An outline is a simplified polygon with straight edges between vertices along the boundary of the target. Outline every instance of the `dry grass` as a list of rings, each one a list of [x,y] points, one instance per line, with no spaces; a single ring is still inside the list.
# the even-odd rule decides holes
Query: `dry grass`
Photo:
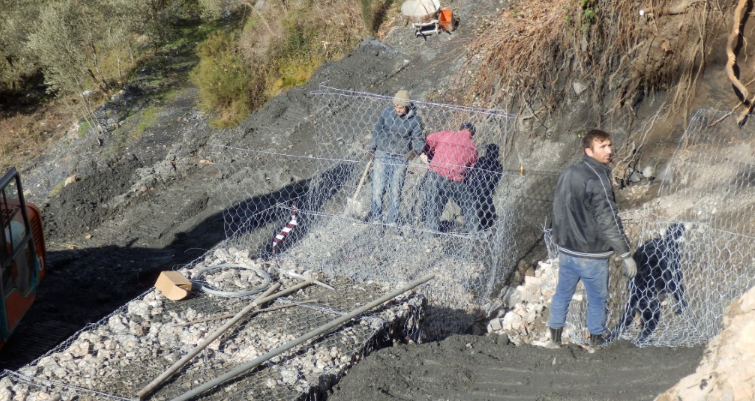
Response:
[[[471,83],[474,90],[470,97],[476,97],[478,102],[518,108],[520,115],[533,115],[539,110],[553,111],[562,103],[575,80],[588,85],[594,104],[603,106],[602,114],[622,112],[631,116],[631,107],[637,98],[657,90],[671,90],[669,113],[685,110],[694,94],[695,83],[704,65],[704,60],[710,50],[714,25],[720,26],[731,5],[720,5],[714,2],[691,2],[682,14],[640,17],[637,3],[602,0],[533,0],[519,2],[504,10],[493,20],[483,34],[470,44],[468,54],[480,59],[472,68],[476,72]],[[679,2],[658,0],[642,4],[659,10]],[[610,92],[612,97],[604,104]]]
[[[4,173],[10,167],[19,167],[33,158],[42,153],[47,145],[62,136],[66,130],[75,124],[82,112],[79,107],[71,106],[67,100],[56,100],[40,107],[30,114],[17,113],[11,116],[0,116],[0,174]]]
[[[668,122],[656,126],[656,122],[676,121],[687,127],[699,80],[711,51],[713,42],[729,29],[729,19],[736,5],[714,1],[654,0],[639,2],[600,0],[528,0],[517,2],[488,21],[468,47],[469,67],[459,75],[456,85],[460,88],[474,88],[461,93],[467,93],[466,103],[503,108],[517,113],[520,121],[531,119],[542,123],[555,111],[570,112],[563,106],[576,97],[573,84],[580,83],[588,90],[581,97],[589,96],[594,122],[599,127],[623,120],[631,132],[617,151],[617,160],[614,164],[614,180],[624,180],[638,163],[651,132],[668,136],[670,131],[661,132]],[[662,91],[666,93],[665,102],[653,117],[640,121],[636,120],[635,107],[640,100]],[[640,6],[650,13],[640,17]]]
[[[238,32],[233,32],[233,37],[239,36],[230,50],[232,54],[216,52],[204,52],[200,65],[212,65],[209,71],[194,74],[194,81],[199,87],[205,110],[210,110],[218,116],[214,121],[233,126],[266,101],[292,87],[306,83],[317,69],[325,62],[337,60],[351,52],[357,44],[365,38],[367,33],[380,27],[394,1],[390,0],[367,1],[339,0],[288,2],[257,2],[247,0],[239,2],[243,25]],[[230,87],[241,88],[244,93],[219,90],[226,76],[222,74],[212,79],[207,79],[211,72],[217,70],[216,65],[226,65],[232,58],[234,65],[243,65],[250,77],[243,86],[232,81]],[[220,104],[210,95],[218,90],[233,101]],[[371,10],[370,15],[364,16],[362,8],[368,4]],[[211,85],[201,85],[208,81]],[[371,26],[365,26],[371,20]]]
[[[239,41],[239,48],[247,61],[256,64],[267,62],[275,56],[281,44],[287,40],[293,24],[305,32],[311,32],[312,43],[307,43],[307,52],[318,53],[325,60],[341,57],[350,51],[365,35],[365,30],[360,3],[352,0],[330,0],[300,7],[295,7],[283,2],[267,2],[261,7],[250,7],[250,16]],[[389,0],[372,2],[376,15],[386,3],[393,3]]]

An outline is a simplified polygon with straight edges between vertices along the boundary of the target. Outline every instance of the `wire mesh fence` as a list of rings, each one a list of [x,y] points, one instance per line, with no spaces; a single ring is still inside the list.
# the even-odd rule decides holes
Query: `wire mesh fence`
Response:
[[[436,279],[418,289],[422,296],[412,296],[274,358],[237,379],[203,395],[201,399],[298,399],[315,394],[379,341],[401,338],[416,341],[434,339],[465,331],[479,319],[482,308],[502,291],[507,274],[542,236],[543,223],[550,214],[558,172],[528,172],[524,175],[511,157],[513,117],[502,113],[322,87],[313,94],[319,104],[311,122],[318,132],[310,154],[291,154],[234,147],[226,143],[215,146],[213,159],[222,176],[219,189],[229,200],[223,219],[228,238],[181,271],[191,278],[202,271],[201,284],[226,294],[264,285],[265,273],[290,285],[297,275],[316,277],[339,289],[336,293],[316,286],[275,302],[270,310],[246,319],[202,352],[149,399],[170,399],[379,296],[381,292],[434,271]],[[672,171],[660,186],[664,198],[652,209],[624,216],[627,235],[636,246],[640,274],[630,282],[612,273],[609,325],[616,334],[642,345],[689,346],[712,337],[720,327],[724,306],[751,286],[752,236],[722,203],[736,198],[747,211],[746,181],[741,173],[750,169],[732,150],[742,148],[745,137],[712,131],[707,125],[715,116],[697,114],[669,165]],[[99,322],[89,326],[41,358],[16,372],[7,371],[0,384],[0,398],[23,394],[81,400],[128,399],[217,328],[250,300],[246,297],[220,297],[201,292],[182,302],[170,302],[152,289]],[[572,302],[567,323],[575,333],[583,333],[585,301]],[[716,156],[703,145],[713,135],[732,151]],[[703,175],[722,184],[710,195],[710,186],[691,178]],[[712,205],[718,208],[716,218],[696,212]],[[257,269],[212,268],[222,264],[252,266]],[[553,257],[555,250],[546,233],[545,244]]]
[[[232,147],[227,140],[215,147],[213,160],[222,177],[219,190],[229,199],[223,218],[228,239],[181,271],[215,293],[234,294],[246,288],[263,286],[265,278],[255,269],[232,269],[233,265],[253,266],[280,280],[297,275],[316,276],[339,289],[335,294],[316,286],[276,302],[270,308],[296,304],[247,319],[204,350],[168,382],[151,395],[150,399],[170,399],[323,323],[376,297],[378,293],[434,271],[438,277],[419,291],[425,296],[409,298],[362,318],[318,340],[311,341],[204,395],[202,399],[298,399],[341,375],[346,367],[382,340],[414,340],[460,332],[473,323],[480,305],[493,295],[518,253],[514,239],[519,231],[537,237],[539,227],[514,227],[522,220],[508,211],[518,203],[536,209],[538,202],[526,202],[516,196],[533,187],[532,178],[503,167],[500,145],[510,142],[510,116],[497,112],[417,102],[413,106],[422,119],[420,137],[422,148],[414,149],[416,154],[424,153],[424,130],[445,130],[459,135],[462,122],[473,123],[476,141],[486,152],[475,151],[467,166],[448,165],[461,168],[463,196],[447,196],[432,230],[427,227],[425,205],[428,165],[408,157],[398,165],[405,176],[395,222],[360,214],[357,203],[369,204],[374,171],[367,157],[372,150],[370,134],[382,110],[393,109],[390,97],[325,88],[316,93],[320,107],[315,114],[317,140],[310,154],[296,154]],[[88,327],[35,362],[15,372],[7,372],[1,387],[15,395],[25,393],[40,397],[55,393],[65,399],[130,399],[143,386],[184,355],[248,301],[248,297],[219,297],[200,292],[182,302],[169,302],[153,289],[99,322]],[[536,195],[546,211],[547,194]],[[356,191],[365,170],[367,185]],[[422,334],[419,324],[421,318],[430,324]],[[431,300],[432,306],[425,309],[424,301]]]
[[[624,220],[626,234],[634,245],[633,256],[638,265],[638,275],[629,281],[619,275],[618,262],[613,261],[611,270],[608,326],[615,336],[630,340],[639,346],[694,346],[710,339],[721,329],[725,307],[755,284],[755,274],[751,217],[755,199],[750,194],[750,175],[753,170],[750,133],[728,124],[716,124],[725,113],[703,109],[696,113],[663,171],[657,202]],[[567,323],[580,341],[584,341],[586,300],[579,295],[571,306]],[[551,246],[548,251],[552,258],[556,256],[556,249]]]
[[[229,240],[236,248],[250,248],[267,258],[276,269],[322,272],[329,277],[346,277],[357,282],[375,281],[386,284],[406,282],[433,270],[439,276],[423,291],[433,308],[425,334],[427,339],[461,331],[473,322],[481,306],[500,290],[504,276],[522,253],[515,240],[533,241],[541,235],[541,227],[529,223],[532,215],[542,216],[542,222],[550,209],[551,187],[557,175],[549,172],[522,175],[506,154],[512,143],[513,117],[499,111],[460,107],[323,87],[313,93],[318,106],[312,121],[318,133],[310,155],[281,155],[219,145],[217,158],[232,162],[220,163],[224,177],[233,177],[222,190],[233,204],[225,215],[227,233],[234,235]],[[252,191],[254,186],[242,184],[265,166],[275,165],[275,159],[284,161],[279,167],[295,170],[294,163],[317,173],[270,195],[261,190],[262,198]],[[280,243],[270,241],[277,233],[283,239]]]
[[[715,124],[726,113],[710,110],[701,110],[695,113],[674,154],[664,172],[665,179],[659,190],[659,196],[683,203],[676,205],[665,203],[658,206],[663,209],[682,213],[677,218],[708,224],[713,228],[750,236],[755,235],[755,226],[752,212],[755,201],[751,194],[755,176],[755,167],[753,163],[754,145],[751,130],[745,128],[741,129],[726,121]]]

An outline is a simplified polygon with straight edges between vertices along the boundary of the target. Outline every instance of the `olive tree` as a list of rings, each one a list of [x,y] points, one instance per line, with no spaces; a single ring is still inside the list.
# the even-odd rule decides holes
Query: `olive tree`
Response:
[[[29,39],[29,46],[37,55],[44,70],[46,81],[50,89],[72,94],[83,92],[88,79],[107,92],[107,83],[99,69],[99,53],[102,40],[102,32],[106,29],[99,11],[82,1],[72,0],[60,0],[49,3],[40,10],[39,19],[35,25]]]
[[[52,90],[56,90],[71,94],[79,93],[92,85],[107,94],[124,78],[124,64],[133,65],[134,61],[134,38],[141,35],[146,28],[146,21],[149,17],[151,0],[52,0],[39,10],[39,16],[29,37],[29,46],[37,56],[44,71],[46,81]],[[124,63],[124,57],[129,62]]]
[[[7,90],[18,90],[17,86],[22,83],[25,77],[35,74],[38,70],[38,61],[35,55],[26,45],[32,26],[38,15],[37,10],[43,1],[25,0],[0,0],[0,41],[0,91]]]

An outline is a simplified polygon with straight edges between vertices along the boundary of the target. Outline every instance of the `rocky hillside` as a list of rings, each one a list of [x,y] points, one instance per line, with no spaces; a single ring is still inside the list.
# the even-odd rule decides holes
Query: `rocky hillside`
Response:
[[[249,180],[255,184],[236,192],[226,191],[230,184],[218,161],[229,157],[224,146],[279,154],[310,154],[315,147],[313,114],[320,108],[312,94],[320,85],[386,95],[406,87],[414,99],[467,106],[479,102],[474,71],[482,72],[493,49],[479,46],[480,41],[502,29],[501,20],[515,27],[529,19],[547,28],[548,21],[536,12],[539,3],[457,0],[450,3],[460,20],[455,32],[417,39],[411,27],[398,20],[381,39],[366,39],[347,58],[322,66],[307,83],[270,100],[235,129],[214,130],[196,106],[196,89],[187,85],[156,101],[150,99],[148,89],[136,83],[97,112],[108,131],[80,136],[78,126],[42,156],[20,170],[30,199],[42,205],[52,267],[32,308],[13,340],[0,353],[7,367],[16,367],[41,355],[29,353],[24,342],[39,336],[39,324],[52,322],[57,329],[42,333],[52,345],[88,323],[96,321],[150,287],[160,271],[195,260],[225,237],[223,210],[242,197],[260,197],[268,204],[298,193],[318,167],[313,164],[286,165],[285,160],[266,157],[257,159]],[[697,86],[679,91],[652,86],[627,100],[618,92],[634,82],[628,76],[624,86],[590,82],[588,77],[553,81],[555,102],[535,102],[531,98],[501,99],[492,105],[516,115],[516,141],[501,144],[501,162],[506,170],[553,174],[579,154],[577,137],[586,130],[598,126],[614,133],[621,156],[616,185],[622,209],[637,209],[657,195],[660,185],[640,173],[647,167],[662,172],[689,122],[690,111],[705,108],[729,110],[738,103],[725,70],[725,44],[731,20],[724,10],[706,10],[702,13],[716,23],[710,25],[711,36],[698,54],[706,72],[692,75]],[[563,385],[573,374],[589,382],[594,373],[618,382],[608,398],[591,389],[589,399],[649,399],[688,373],[700,359],[700,348],[643,352],[624,345],[589,358],[573,347],[561,353],[565,364],[539,349],[498,347],[498,339],[471,337],[435,344],[382,351],[392,359],[408,358],[422,363],[413,370],[430,372],[431,379],[401,381],[391,377],[389,387],[375,389],[387,399],[429,397],[411,388],[443,385],[443,374],[421,366],[452,366],[425,356],[433,353],[456,361],[469,351],[469,363],[485,366],[477,373],[463,362],[449,369],[462,373],[452,383],[476,383],[489,389],[506,370],[495,370],[494,366],[516,366],[523,378],[545,366],[559,366]],[[662,58],[686,42],[673,32],[686,15],[656,13],[656,17],[635,20],[647,32],[657,32],[659,40],[638,39],[631,49],[643,49],[658,68],[671,60]],[[539,389],[528,381],[526,396],[559,399],[585,399],[574,384]],[[545,252],[540,243],[531,243],[533,251],[518,264],[519,281]],[[660,373],[650,370],[624,383],[626,366],[653,366],[659,361],[666,363]],[[136,128],[148,117],[155,121],[142,132]],[[641,397],[635,397],[636,382],[646,383]],[[413,375],[396,366],[397,378]],[[362,147],[364,138],[343,146]],[[483,357],[474,353],[479,348],[491,349]],[[744,49],[741,56],[752,56],[753,49]],[[574,53],[558,60],[568,64]],[[75,182],[64,186],[67,177],[75,177]],[[608,113],[618,107],[622,113]]]

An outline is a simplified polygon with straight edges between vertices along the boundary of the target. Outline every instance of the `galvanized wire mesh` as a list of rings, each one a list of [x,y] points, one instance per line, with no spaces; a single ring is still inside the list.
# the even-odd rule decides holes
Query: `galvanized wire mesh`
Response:
[[[318,107],[311,120],[317,131],[311,154],[295,155],[219,146],[217,160],[234,161],[218,163],[227,178],[223,191],[234,205],[226,210],[226,230],[234,236],[228,241],[238,248],[252,249],[267,258],[276,269],[320,272],[329,277],[347,277],[358,282],[400,283],[410,281],[433,270],[439,276],[422,290],[432,304],[426,334],[431,337],[461,331],[474,322],[478,308],[499,291],[504,277],[524,251],[517,248],[515,238],[529,243],[540,236],[540,226],[523,222],[535,214],[541,222],[550,211],[551,187],[558,175],[551,173],[521,174],[506,154],[512,143],[512,116],[496,111],[407,100],[403,116],[399,116],[392,97],[325,87],[313,93]],[[295,164],[315,172],[312,176],[273,194],[242,183],[261,173],[259,166],[275,166],[296,172]],[[295,217],[295,223],[280,244],[270,241]],[[475,135],[470,139],[462,130],[462,124],[469,123]],[[429,164],[418,156],[429,153]],[[438,214],[429,213],[429,205],[435,206]],[[278,174],[276,170],[265,169],[266,174]]]
[[[725,307],[755,284],[752,212],[755,199],[750,195],[753,170],[750,133],[727,122],[715,124],[725,113],[701,109],[696,113],[663,171],[659,172],[662,179],[657,200],[638,213],[622,213],[627,236],[633,245],[633,256],[638,265],[638,276],[628,281],[619,274],[619,263],[613,260],[611,270],[608,326],[615,336],[631,340],[639,346],[693,346],[709,340],[720,331]],[[567,323],[578,339],[584,341],[586,300],[578,296],[572,303]],[[549,246],[551,257],[555,257],[555,249]]]
[[[711,228],[723,230],[749,236],[755,235],[755,226],[752,212],[755,200],[751,195],[755,174],[755,168],[753,164],[754,146],[751,129],[737,127],[729,121],[714,124],[725,113],[711,110],[700,110],[694,115],[677,148],[669,164],[663,172],[664,180],[659,190],[659,195],[681,203],[677,204],[663,203],[657,207],[672,212],[675,218],[682,220],[690,220],[708,224]]]
[[[46,399],[49,394],[77,400],[133,399],[139,390],[188,352],[251,301],[239,298],[220,298],[200,293],[180,302],[171,302],[154,290],[147,292],[96,324],[91,325],[31,364],[15,372],[8,371],[0,384],[0,392],[5,391],[9,399],[25,394],[33,399]],[[340,376],[358,358],[385,338],[396,338],[390,332],[411,334],[415,331],[422,299],[403,297],[377,313],[360,317],[353,322],[273,358],[220,388],[202,395],[201,399],[218,400],[279,399],[296,399],[306,394],[322,391],[323,382]],[[385,290],[375,285],[353,286],[350,282],[332,280],[338,292],[312,286],[267,306],[275,311],[251,314],[206,348],[148,398],[154,400],[173,399],[203,383],[251,360],[378,297]],[[280,278],[286,287],[294,284],[290,279]]]
[[[236,148],[228,138],[215,146],[213,161],[222,178],[218,189],[229,198],[223,221],[229,238],[181,271],[190,277],[208,266],[231,265],[205,273],[202,282],[218,292],[235,292],[260,285],[264,278],[248,268],[233,271],[233,264],[255,266],[290,285],[290,274],[315,276],[339,289],[336,294],[317,286],[277,302],[273,306],[310,299],[304,304],[250,317],[203,351],[149,399],[170,399],[261,354],[377,297],[381,293],[433,271],[438,277],[418,290],[424,297],[411,297],[294,349],[214,391],[203,394],[202,399],[294,399],[317,392],[379,341],[395,339],[420,340],[419,319],[425,319],[424,338],[462,332],[478,318],[479,307],[498,291],[505,274],[521,253],[513,238],[538,238],[540,228],[523,224],[523,216],[512,212],[515,208],[540,214],[550,210],[550,191],[537,183],[553,179],[549,174],[521,175],[518,170],[504,170],[505,148],[509,146],[511,117],[500,112],[428,103],[413,102],[422,121],[419,141],[432,131],[458,131],[462,121],[475,124],[474,149],[479,153],[476,161],[462,167],[464,193],[445,204],[437,228],[427,229],[424,210],[428,166],[415,159],[402,164],[406,178],[396,222],[361,217],[354,202],[369,203],[373,177],[354,195],[367,163],[370,135],[382,110],[391,108],[391,97],[326,88],[314,93],[319,107],[309,121],[318,131],[310,153],[285,153],[291,149],[280,143],[282,151]],[[249,298],[222,298],[199,292],[180,302],[169,302],[155,291],[149,291],[96,324],[91,325],[43,357],[17,372],[7,372],[0,387],[16,394],[57,394],[66,399],[128,399],[225,321],[216,317],[231,314],[242,308]],[[469,224],[471,208],[480,221]]]
[[[450,165],[461,176],[460,187],[443,206],[438,226],[427,227],[428,165],[416,159],[395,159],[386,164],[404,174],[395,221],[389,221],[390,188],[385,191],[379,217],[370,212],[375,171],[368,157],[380,112],[392,112],[391,97],[321,87],[314,95],[320,104],[310,121],[318,132],[311,153],[295,154],[217,144],[213,160],[222,177],[219,190],[229,198],[224,218],[228,239],[182,270],[189,277],[208,266],[223,264],[252,265],[291,286],[291,274],[314,276],[338,288],[337,294],[316,286],[272,304],[277,310],[247,318],[211,345],[154,394],[151,399],[170,399],[379,296],[384,291],[434,271],[438,277],[418,290],[425,297],[410,297],[276,357],[240,378],[202,395],[202,399],[298,399],[318,392],[379,341],[402,337],[415,341],[463,331],[475,322],[482,308],[502,290],[504,277],[542,233],[542,223],[550,213],[557,172],[520,172],[509,158],[511,117],[499,112],[413,101],[422,123],[422,141],[433,132],[449,131],[458,137],[462,123],[471,122],[475,128],[473,143],[478,155],[475,163]],[[609,325],[613,332],[640,345],[689,346],[711,338],[719,330],[725,305],[752,285],[749,225],[734,217],[736,210],[748,211],[751,204],[745,195],[749,165],[737,152],[749,142],[738,133],[707,126],[718,116],[702,113],[695,116],[663,179],[660,200],[650,209],[623,213],[626,233],[637,250],[634,256],[641,268],[637,279],[627,282],[612,265]],[[172,302],[150,290],[101,321],[86,328],[43,357],[16,372],[6,372],[0,383],[0,398],[60,396],[64,400],[132,399],[137,391],[192,348],[246,303],[249,298],[222,298],[199,292],[182,302]],[[235,291],[260,285],[264,278],[250,269],[212,271],[202,279],[220,291]],[[584,329],[584,300],[572,302],[567,323],[579,341]],[[714,155],[710,150],[711,134],[729,151]],[[480,220],[470,225],[470,212],[461,208],[472,208]],[[545,243],[551,254],[555,250],[547,235]],[[356,191],[365,170],[367,183]]]

